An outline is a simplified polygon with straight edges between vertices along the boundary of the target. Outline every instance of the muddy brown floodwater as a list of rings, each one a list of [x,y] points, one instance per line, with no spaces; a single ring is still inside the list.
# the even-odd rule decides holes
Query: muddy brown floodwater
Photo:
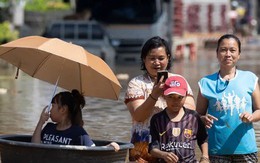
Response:
[[[47,105],[51,99],[54,87],[54,86],[31,77],[21,72],[18,79],[14,79],[16,69],[2,61],[1,60],[0,79],[0,134],[32,134],[33,132],[43,107]],[[84,127],[93,139],[120,141],[130,141],[131,119],[130,115],[123,102],[124,94],[127,84],[130,78],[131,78],[141,73],[140,69],[140,65],[122,65],[115,65],[114,70],[116,74],[129,74],[129,79],[127,80],[119,80],[123,88],[120,95],[120,99],[117,101],[108,100],[86,97],[87,105],[83,111]],[[203,76],[214,72],[218,70],[218,66],[216,58],[215,50],[199,50],[197,59],[192,61],[185,59],[178,61],[174,61],[172,71],[182,75],[188,80],[194,92],[195,99],[198,91],[197,81]],[[238,66],[239,69],[249,70],[254,72],[259,78],[260,74],[259,63],[260,65],[260,56],[257,51],[250,50],[246,51],[243,51]],[[256,134],[258,147],[260,147],[260,123],[258,122],[254,124]],[[60,92],[62,89],[58,89]]]

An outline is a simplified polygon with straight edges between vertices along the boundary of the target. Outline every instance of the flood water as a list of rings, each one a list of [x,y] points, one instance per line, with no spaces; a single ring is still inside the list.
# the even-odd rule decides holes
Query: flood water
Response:
[[[49,104],[53,92],[54,86],[31,77],[21,72],[18,79],[14,79],[16,71],[14,67],[7,65],[1,60],[0,79],[0,134],[32,134],[37,123],[43,107]],[[90,98],[86,97],[87,104],[83,111],[84,127],[93,139],[120,141],[130,141],[131,119],[130,115],[123,102],[126,86],[130,78],[140,74],[140,64],[134,65],[116,65],[114,70],[116,74],[126,74],[130,75],[128,80],[119,80],[123,88],[118,101]],[[196,98],[198,90],[197,81],[203,76],[214,72],[218,70],[218,66],[215,55],[216,55],[214,50],[200,50],[198,53],[197,59],[192,61],[186,59],[179,61],[174,61],[173,65],[172,72],[182,74],[189,82],[193,90]],[[260,65],[260,54],[256,51],[243,51],[238,66],[239,69],[248,70],[253,71],[259,78],[260,74],[259,63]],[[258,147],[260,147],[260,122],[254,124],[256,132]],[[62,89],[58,89],[60,92]]]

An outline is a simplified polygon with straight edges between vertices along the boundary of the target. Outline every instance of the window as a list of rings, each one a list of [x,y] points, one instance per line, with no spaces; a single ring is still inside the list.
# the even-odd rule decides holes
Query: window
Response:
[[[96,40],[101,39],[105,38],[104,37],[104,32],[102,28],[98,25],[97,24],[93,24],[92,27],[92,39]]]
[[[64,38],[69,39],[74,39],[75,37],[74,32],[75,34],[75,25],[71,24],[65,24],[64,29]]]
[[[54,38],[52,37],[61,38],[61,25],[59,24],[55,24],[51,27],[50,32],[48,37],[51,37]]]
[[[89,26],[86,24],[79,24],[78,29],[78,38],[81,39],[87,39],[90,37],[88,36]]]

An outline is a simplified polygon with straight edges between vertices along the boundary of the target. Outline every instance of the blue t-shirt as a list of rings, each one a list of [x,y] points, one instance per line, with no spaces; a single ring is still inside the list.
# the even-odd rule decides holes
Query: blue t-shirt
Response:
[[[57,130],[56,127],[57,125],[53,123],[47,123],[47,124],[43,129],[41,133],[41,140],[43,144],[51,144],[70,145],[76,145],[93,146],[95,145],[91,139],[88,134],[84,129],[83,127],[77,125],[73,125],[69,128],[65,130]]]
[[[251,113],[253,112],[252,103],[252,94],[255,89],[256,85],[258,81],[258,77],[253,73],[249,71],[236,70],[236,74],[234,78],[229,81],[222,79],[219,73],[215,73],[202,78],[199,82],[199,86],[201,91],[202,96],[208,100],[208,113],[218,118],[218,121],[214,121],[213,126],[208,130],[209,138],[208,142],[209,144],[209,153],[212,155],[243,154],[247,154],[250,153],[257,152],[256,140],[255,139],[255,134],[252,123],[243,123],[239,117],[239,114],[246,112]]]

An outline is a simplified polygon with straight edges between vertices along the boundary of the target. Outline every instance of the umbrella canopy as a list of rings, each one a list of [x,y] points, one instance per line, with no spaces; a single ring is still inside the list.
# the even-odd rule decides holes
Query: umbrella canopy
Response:
[[[83,47],[54,38],[47,38],[39,36],[30,36],[21,38],[5,44],[0,45],[0,57],[23,71],[29,75],[36,78],[50,83],[55,84],[59,77],[58,86],[68,90],[77,89],[82,92],[86,96],[117,100],[120,92],[121,86],[115,75],[108,65],[100,58],[86,51]]]

